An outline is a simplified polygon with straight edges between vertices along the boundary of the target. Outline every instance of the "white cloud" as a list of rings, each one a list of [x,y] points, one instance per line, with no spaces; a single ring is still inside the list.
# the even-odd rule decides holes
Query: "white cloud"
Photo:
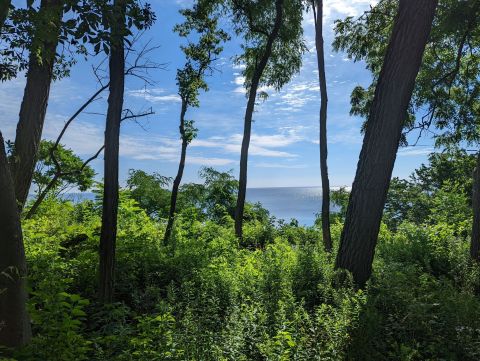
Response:
[[[163,89],[159,88],[155,88],[153,89],[145,89],[131,90],[127,91],[127,95],[132,97],[143,98],[147,101],[154,103],[159,102],[179,102],[182,100],[178,94],[164,94],[167,92]]]
[[[422,156],[427,155],[433,152],[434,152],[434,148],[430,147],[420,148],[413,147],[404,148],[400,148],[398,152],[398,156]]]
[[[370,7],[368,6],[373,6],[377,4],[379,0],[324,0],[324,17],[329,18],[333,15],[348,16],[357,16]]]
[[[233,62],[232,69],[237,70],[242,70],[246,69],[246,65],[242,63],[240,64],[234,63]]]
[[[244,86],[243,85],[245,82],[245,77],[240,75],[239,75],[234,78],[233,83],[240,86]]]
[[[168,138],[157,138],[125,136],[121,137],[120,151],[121,155],[132,159],[157,161],[178,162],[180,157],[180,140]],[[222,166],[235,163],[235,160],[226,158],[197,156],[187,153],[186,164],[195,164],[209,166]]]
[[[193,6],[194,2],[194,0],[174,0],[177,5],[183,8],[189,8]],[[163,1],[165,0],[160,0]]]
[[[291,164],[273,163],[262,162],[260,163],[254,163],[253,166],[257,168],[271,168],[290,169],[302,169],[307,168],[307,165],[303,164]]]
[[[189,156],[187,154],[187,158],[186,162],[190,164],[194,164],[208,166],[225,166],[227,165],[236,163],[236,161],[234,160],[223,158],[211,158],[205,157]]]
[[[249,155],[278,158],[294,158],[298,155],[277,149],[291,145],[304,139],[298,135],[295,129],[285,129],[283,133],[279,134],[267,135],[252,134],[249,149]],[[242,134],[237,133],[229,137],[214,137],[206,139],[195,139],[191,144],[192,147],[205,148],[217,148],[227,153],[238,154],[239,156],[241,149],[241,145],[243,138]]]

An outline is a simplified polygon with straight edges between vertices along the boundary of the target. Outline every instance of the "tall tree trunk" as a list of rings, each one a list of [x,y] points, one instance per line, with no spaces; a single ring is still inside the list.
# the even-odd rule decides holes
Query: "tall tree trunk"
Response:
[[[250,87],[248,100],[244,120],[244,131],[241,149],[239,183],[239,187],[235,212],[235,233],[238,238],[242,238],[243,234],[243,218],[246,194],[248,157],[248,152],[251,135],[251,126],[257,92],[261,77],[271,55],[273,45],[278,36],[283,17],[283,0],[276,0],[276,11],[274,27],[268,38],[264,53],[255,69]]]
[[[100,239],[100,261],[99,300],[104,303],[112,303],[114,295],[114,280],[117,225],[117,219],[119,196],[118,171],[119,167],[119,141],[124,95],[124,71],[125,65],[123,36],[125,27],[125,0],[114,0],[114,19],[111,28],[111,45],[109,63],[109,69],[110,81],[105,136],[104,185],[101,234]]]
[[[174,180],[172,189],[170,206],[168,222],[164,237],[164,243],[166,246],[169,242],[174,222],[176,210],[176,206],[179,188],[183,175],[185,164],[186,156],[186,152],[188,144],[188,140],[186,139],[185,126],[185,115],[187,108],[186,100],[182,100],[182,104],[180,118],[180,132],[182,140],[181,155],[178,169],[177,174]]]
[[[473,182],[472,203],[473,215],[472,234],[471,239],[470,250],[471,258],[476,261],[480,263],[480,151],[477,155],[477,160],[476,167],[473,174]]]
[[[25,344],[30,340],[31,336],[30,322],[26,309],[27,292],[25,287],[26,265],[19,211],[16,202],[13,181],[5,150],[3,137],[0,132],[0,250],[0,346],[16,348]]]
[[[8,16],[9,10],[11,4],[11,0],[0,0],[0,32],[2,31],[3,27],[4,24]]]
[[[330,227],[330,186],[329,181],[327,159],[328,155],[327,140],[327,105],[328,101],[325,68],[324,46],[323,33],[323,0],[313,0],[313,5],[316,36],[315,35],[319,77],[320,93],[321,97],[320,118],[320,131],[319,135],[320,153],[320,165],[322,184],[322,210],[321,214],[322,224],[322,231],[324,247],[327,252],[331,252],[332,248],[332,243]]]
[[[371,274],[374,254],[383,210],[404,122],[409,102],[413,91],[415,80],[421,64],[423,54],[430,32],[437,4],[437,0],[400,0],[398,11],[382,68],[376,88],[372,106],[368,120],[363,144],[351,193],[339,250],[336,261],[336,267],[350,270],[358,286],[363,287]]]
[[[27,74],[26,83],[17,126],[12,165],[16,197],[20,211],[26,202],[31,184],[46,113],[56,54],[61,19],[63,14],[63,1],[57,0],[42,0],[40,10],[41,16],[44,21],[39,26],[43,29],[37,29],[33,44],[33,50],[30,54],[29,67]],[[40,50],[40,59],[38,54],[36,50]]]

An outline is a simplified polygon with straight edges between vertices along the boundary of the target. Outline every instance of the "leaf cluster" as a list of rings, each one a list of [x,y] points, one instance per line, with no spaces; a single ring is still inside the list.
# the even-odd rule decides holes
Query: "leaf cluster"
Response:
[[[85,191],[90,188],[93,184],[95,173],[93,169],[88,165],[84,167],[84,161],[71,150],[60,144],[55,149],[54,154],[60,168],[60,176],[54,184],[53,191],[61,191],[67,188],[76,187],[81,191]],[[40,144],[35,170],[33,176],[33,182],[37,188],[37,193],[41,193],[44,188],[49,184],[52,179],[59,171],[54,161],[51,157],[51,150],[55,144],[52,141],[42,140]]]
[[[480,34],[479,30],[480,6],[479,2],[474,0],[459,1],[451,0],[440,0],[438,8],[408,111],[404,125],[405,133],[415,130],[420,130],[419,137],[432,126],[441,131],[436,136],[437,145],[446,146],[458,144],[463,141],[471,144],[479,141],[478,116],[480,89],[479,85],[480,65]],[[334,47],[336,51],[345,51],[348,57],[356,61],[364,60],[373,76],[373,83],[366,89],[357,86],[351,94],[351,114],[367,117],[373,98],[375,86],[383,61],[395,17],[398,0],[383,0],[358,18],[351,17],[336,21]]]
[[[114,12],[112,1],[95,0],[71,0],[63,1],[53,0],[39,4],[33,0],[28,2],[25,8],[18,7],[12,9],[1,33],[0,62],[0,80],[4,81],[16,77],[17,73],[28,69],[28,54],[35,53],[37,61],[41,62],[47,56],[44,44],[59,41],[55,57],[54,77],[59,78],[68,76],[70,67],[76,62],[75,55],[87,56],[92,51],[94,55],[104,52],[108,54],[110,46],[110,31],[114,18]],[[125,42],[129,43],[128,37],[132,35],[134,28],[142,30],[151,26],[155,20],[155,14],[148,3],[144,3],[138,0],[125,0],[126,10]]]
[[[302,17],[305,6],[303,0],[281,0],[282,20],[277,38],[273,44],[271,54],[259,82],[259,86],[272,87],[278,91],[299,71],[302,63],[302,56],[307,49],[303,37]],[[252,79],[259,63],[266,50],[268,40],[274,29],[277,1],[271,0],[231,0],[229,4],[235,33],[242,36],[244,40],[242,45],[243,53],[235,58],[236,62],[246,66],[243,71],[246,89],[250,88]]]

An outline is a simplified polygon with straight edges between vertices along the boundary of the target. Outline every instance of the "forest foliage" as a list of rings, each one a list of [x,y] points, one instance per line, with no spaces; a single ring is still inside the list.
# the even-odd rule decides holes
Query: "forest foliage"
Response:
[[[30,275],[31,296],[28,304],[35,336],[30,345],[15,354],[17,360],[275,360],[366,360],[377,359],[400,360],[476,360],[480,355],[480,268],[469,261],[468,240],[470,216],[468,191],[450,178],[454,172],[443,172],[448,166],[460,177],[469,175],[470,168],[462,166],[469,156],[453,157],[432,155],[431,162],[417,170],[410,181],[393,183],[380,234],[372,279],[365,290],[356,290],[350,276],[333,268],[334,255],[326,253],[319,241],[321,230],[318,226],[302,227],[295,222],[278,221],[259,205],[248,204],[244,240],[240,245],[233,231],[232,209],[238,184],[231,175],[206,168],[202,172],[204,184],[185,184],[180,193],[179,214],[169,246],[163,244],[164,225],[157,218],[168,211],[169,196],[164,178],[132,170],[128,188],[121,191],[117,253],[117,301],[106,308],[96,301],[98,238],[101,204],[99,199],[74,203],[52,196],[42,205],[34,219],[24,222],[26,252]],[[332,236],[337,249],[343,218],[340,212],[332,215]],[[162,202],[158,197],[159,189],[166,193]],[[152,211],[150,200],[160,207]],[[334,192],[333,200],[343,199]],[[399,192],[407,186],[410,192]]]
[[[352,189],[330,190],[327,165],[327,87],[323,38],[323,0],[198,0],[180,13],[184,20],[173,29],[181,38],[185,61],[176,78],[181,105],[179,131],[181,154],[176,176],[130,168],[124,188],[119,187],[119,151],[121,122],[153,115],[153,109],[140,112],[124,107],[125,78],[133,77],[151,87],[150,72],[163,66],[148,58],[154,48],[137,45],[139,34],[149,29],[157,19],[151,5],[139,0],[29,0],[24,8],[9,0],[0,3],[0,81],[7,82],[25,73],[26,79],[14,141],[5,142],[0,131],[0,359],[8,361],[247,360],[263,361],[356,360],[447,360],[470,361],[480,360],[480,153],[478,149],[480,89],[479,0],[381,0],[360,16],[336,20],[334,48],[356,61],[364,61],[373,78],[371,85],[352,89],[350,114],[363,117],[364,140]],[[263,87],[279,91],[300,71],[305,51],[304,20],[314,12],[320,95],[320,156],[323,199],[314,225],[304,227],[295,219],[276,219],[262,204],[246,202],[248,157],[255,105],[268,99]],[[206,91],[225,44],[236,36],[241,50],[231,61],[242,69],[247,100],[238,176],[206,166],[199,171],[197,184],[182,182],[188,147],[200,130],[188,111],[201,106],[199,95]],[[88,60],[101,55],[104,60],[92,68],[100,86],[69,119],[54,142],[42,138],[51,83],[66,76],[80,57]],[[61,142],[69,125],[107,90],[108,104],[105,138],[91,158],[83,159]],[[435,130],[432,140],[437,150],[406,179],[391,178],[398,147],[408,145],[409,133],[416,131],[419,138]],[[104,180],[100,182],[91,163],[104,152]],[[72,200],[64,192],[73,189],[92,192]]]

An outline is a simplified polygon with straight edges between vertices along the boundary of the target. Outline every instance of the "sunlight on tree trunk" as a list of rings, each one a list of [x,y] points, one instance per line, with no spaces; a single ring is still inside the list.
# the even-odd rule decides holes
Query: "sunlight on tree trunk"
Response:
[[[413,91],[416,76],[420,67],[424,50],[429,36],[437,4],[435,0],[418,1],[414,0],[401,0],[389,44],[375,92],[373,103],[367,123],[365,136],[349,201],[346,218],[336,262],[336,267],[346,269],[352,272],[355,282],[360,286],[364,286],[371,274],[374,254],[384,206],[408,105]]]
[[[40,25],[43,29],[37,29],[33,44],[39,43],[34,49],[40,50],[30,52],[29,66],[26,79],[26,83],[17,126],[12,163],[12,169],[18,206],[22,209],[27,199],[31,183],[45,119],[52,80],[61,19],[63,14],[63,1],[57,0],[43,0],[41,3],[40,12],[46,19],[46,23]],[[41,34],[46,34],[44,38],[40,38]]]

